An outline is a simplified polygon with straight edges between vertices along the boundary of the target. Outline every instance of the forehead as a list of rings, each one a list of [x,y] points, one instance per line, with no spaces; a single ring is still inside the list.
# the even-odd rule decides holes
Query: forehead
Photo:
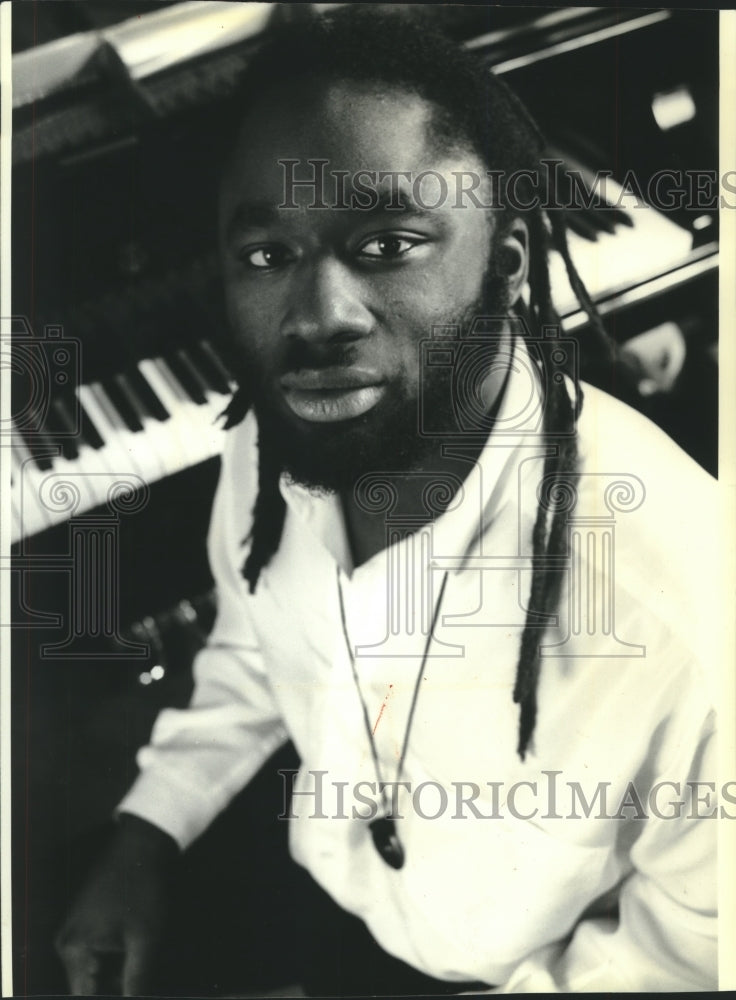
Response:
[[[482,169],[481,162],[471,149],[439,142],[430,127],[435,109],[429,101],[404,89],[351,82],[312,84],[296,92],[283,86],[259,98],[240,123],[235,146],[223,178],[223,197],[225,202],[245,192],[276,204],[282,200],[284,168],[278,161],[288,159],[301,161],[295,176],[312,176],[307,160],[326,160],[326,172],[344,172],[349,185],[359,171],[409,172],[415,176],[451,158],[457,169]]]

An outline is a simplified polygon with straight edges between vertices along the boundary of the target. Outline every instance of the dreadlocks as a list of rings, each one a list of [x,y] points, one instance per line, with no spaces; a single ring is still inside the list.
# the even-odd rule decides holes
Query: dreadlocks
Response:
[[[539,175],[546,142],[520,99],[476,59],[439,33],[404,16],[350,6],[311,21],[279,26],[253,59],[243,79],[238,108],[241,113],[269,87],[302,81],[362,81],[398,86],[427,100],[435,110],[430,126],[431,138],[443,149],[470,147],[479,153],[491,171],[522,177],[522,190],[527,178]],[[565,509],[554,497],[576,485],[578,460],[575,428],[583,398],[576,370],[565,372],[553,339],[543,337],[544,329],[560,325],[551,298],[547,256],[550,242],[562,255],[572,287],[591,324],[593,353],[610,361],[616,351],[575,268],[568,249],[564,221],[558,209],[546,214],[538,206],[524,212],[529,232],[529,322],[539,341],[545,397],[543,432],[546,448],[543,484],[532,535],[532,580],[512,699],[520,706],[518,753],[523,761],[535,728],[541,638],[559,602],[567,544]],[[285,504],[278,487],[281,470],[266,447],[259,448],[259,478],[249,552],[242,572],[253,594],[261,571],[279,547],[285,516]],[[251,405],[242,386],[226,411],[228,428],[242,419]],[[511,209],[502,202],[499,237],[514,217]],[[547,191],[547,204],[554,204],[554,192]],[[572,399],[566,384],[569,378],[573,384]]]

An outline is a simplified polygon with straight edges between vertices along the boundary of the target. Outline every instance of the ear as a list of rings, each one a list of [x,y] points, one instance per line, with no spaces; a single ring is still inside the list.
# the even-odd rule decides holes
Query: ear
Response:
[[[529,232],[525,221],[517,217],[513,221],[501,241],[501,245],[499,249],[499,268],[501,275],[507,281],[509,305],[513,306],[518,300],[528,280],[529,268]]]

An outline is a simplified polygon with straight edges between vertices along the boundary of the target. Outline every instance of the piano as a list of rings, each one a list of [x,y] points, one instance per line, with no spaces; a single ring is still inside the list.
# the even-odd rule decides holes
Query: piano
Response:
[[[229,401],[234,383],[220,355],[209,340],[205,339],[133,360],[120,370],[54,393],[44,400],[43,421],[33,412],[27,420],[14,422],[11,435],[11,484],[12,520],[11,542],[15,543],[65,521],[70,516],[67,504],[53,504],[53,493],[60,483],[76,483],[81,491],[72,511],[78,516],[106,502],[108,489],[116,477],[132,474],[131,483],[151,484],[220,455],[223,430],[217,420]],[[15,340],[18,347],[25,341],[38,350],[36,339],[26,332]],[[57,340],[61,350],[66,351],[64,339]]]

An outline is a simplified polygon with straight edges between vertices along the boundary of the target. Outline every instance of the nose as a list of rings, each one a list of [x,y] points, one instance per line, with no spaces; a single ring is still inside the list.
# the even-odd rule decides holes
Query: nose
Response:
[[[337,259],[331,257],[302,263],[292,284],[290,301],[281,325],[282,335],[287,338],[297,338],[315,343],[350,342],[366,336],[370,333],[373,321],[371,313],[363,299],[361,281],[347,266]]]

